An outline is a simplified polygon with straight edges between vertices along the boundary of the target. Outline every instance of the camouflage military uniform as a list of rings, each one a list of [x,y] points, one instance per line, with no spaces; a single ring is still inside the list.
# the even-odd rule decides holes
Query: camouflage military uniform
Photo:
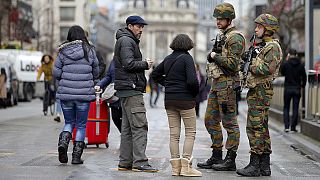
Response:
[[[268,127],[268,112],[273,94],[273,86],[272,82],[275,77],[277,77],[282,56],[282,51],[279,43],[275,40],[269,37],[262,39],[266,44],[261,50],[257,57],[253,59],[248,76],[248,84],[249,89],[247,97],[248,106],[247,129],[247,135],[249,139],[251,150],[251,152],[256,154],[271,153],[271,145]]]
[[[240,134],[238,125],[237,121],[236,110],[236,94],[234,90],[236,83],[236,78],[239,71],[239,65],[241,58],[243,52],[245,47],[245,40],[243,36],[239,33],[235,32],[235,27],[232,27],[222,32],[226,38],[226,42],[222,49],[222,54],[216,54],[214,58],[213,57],[214,63],[209,63],[215,67],[211,68],[218,72],[212,72],[213,76],[212,85],[209,95],[206,113],[205,116],[205,125],[208,131],[211,136],[213,149],[222,150],[223,144],[223,137],[220,123],[222,120],[222,125],[227,130],[228,136],[226,143],[226,149],[236,152],[238,148]],[[221,67],[231,73],[224,74],[220,67]],[[208,72],[210,77],[210,70],[209,72]]]
[[[271,148],[271,143],[268,126],[268,113],[273,93],[273,86],[272,82],[278,74],[280,63],[281,65],[282,51],[278,41],[272,38],[273,34],[278,31],[279,27],[278,20],[273,16],[269,14],[261,14],[255,19],[256,27],[255,31],[256,33],[262,41],[263,45],[255,58],[253,58],[250,66],[246,85],[250,88],[247,95],[248,109],[247,126],[246,130],[250,146],[250,162],[245,168],[239,169],[235,172],[240,175],[252,177],[255,176],[271,176],[270,160]],[[262,29],[264,34],[260,34]],[[260,28],[262,24],[263,29]]]
[[[236,153],[238,149],[240,136],[239,127],[237,121],[237,108],[235,87],[239,85],[239,74],[241,57],[244,51],[245,45],[245,40],[243,35],[235,30],[235,28],[231,24],[233,19],[235,19],[235,13],[233,5],[229,3],[223,3],[216,6],[214,10],[213,15],[216,19],[223,22],[223,27],[217,24],[221,31],[217,37],[212,52],[208,55],[207,76],[212,79],[212,86],[209,94],[207,108],[205,116],[205,125],[211,137],[212,143],[212,154],[210,158],[204,162],[197,163],[198,168],[213,169],[219,171],[235,171],[236,169],[235,159],[237,155]],[[225,147],[228,151],[224,159],[222,160],[223,137],[222,133],[221,122],[228,134]]]

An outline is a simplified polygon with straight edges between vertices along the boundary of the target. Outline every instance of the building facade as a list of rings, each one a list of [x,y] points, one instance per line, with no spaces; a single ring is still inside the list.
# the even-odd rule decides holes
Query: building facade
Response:
[[[36,33],[32,27],[33,21],[33,14],[32,7],[27,1],[11,0],[5,1],[0,1],[0,8],[1,12],[0,19],[0,31],[1,39],[0,37],[1,48],[30,49],[31,40],[36,36]]]
[[[189,35],[192,40],[196,43],[197,41],[197,30],[198,24],[197,13],[195,5],[192,1],[186,0],[128,0],[122,9],[118,12],[118,16],[117,21],[121,27],[124,27],[126,18],[131,15],[139,15],[143,17],[149,24],[148,26],[145,26],[143,37],[140,44],[142,52],[144,56],[155,60],[159,64],[164,58],[166,56],[171,53],[171,48],[170,50],[169,45],[177,34],[184,33]],[[197,51],[195,47],[190,53],[193,57],[197,57]]]
[[[36,48],[45,53],[53,54],[57,51],[57,47],[66,40],[68,30],[71,26],[75,25],[79,25],[85,29],[85,30],[89,30],[90,12],[89,4],[89,0],[26,0],[32,5],[34,13],[34,19],[35,21],[33,25],[34,29],[37,31],[39,36],[35,39],[33,43]]]

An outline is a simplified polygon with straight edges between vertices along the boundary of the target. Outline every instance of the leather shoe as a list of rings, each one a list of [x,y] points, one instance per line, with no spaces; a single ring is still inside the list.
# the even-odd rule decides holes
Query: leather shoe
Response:
[[[132,171],[141,172],[158,172],[159,170],[155,168],[154,168],[150,165],[148,164],[147,164],[140,166],[136,166],[132,168]]]
[[[128,165],[129,166],[120,165],[119,163],[118,168],[118,170],[121,171],[128,171],[132,170],[132,166]]]

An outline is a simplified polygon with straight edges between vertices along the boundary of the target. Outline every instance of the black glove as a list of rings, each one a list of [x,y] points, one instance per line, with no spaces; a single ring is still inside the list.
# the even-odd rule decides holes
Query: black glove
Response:
[[[207,55],[207,59],[209,63],[210,63],[214,62],[213,58],[211,56],[211,52]]]
[[[214,52],[218,54],[221,54],[222,52],[222,46],[221,45],[215,44],[213,47],[212,52]]]

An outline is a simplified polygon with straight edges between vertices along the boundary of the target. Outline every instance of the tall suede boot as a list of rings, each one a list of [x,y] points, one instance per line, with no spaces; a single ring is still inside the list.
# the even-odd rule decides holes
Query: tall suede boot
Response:
[[[260,156],[260,171],[262,176],[271,176],[270,161],[270,154],[263,154],[261,155]]]
[[[242,169],[238,169],[236,172],[238,175],[250,177],[255,177],[260,176],[260,156],[257,154],[252,153],[250,156],[250,162],[246,167]]]
[[[216,164],[221,163],[222,159],[222,150],[217,150],[213,149],[212,151],[212,155],[206,162],[200,163],[199,163],[196,165],[200,168],[208,169],[211,169],[213,164]]]
[[[223,163],[217,164],[213,164],[212,167],[214,170],[219,171],[236,171],[236,165],[235,160],[237,155],[236,152],[228,150],[227,154],[225,158],[222,162]]]
[[[69,143],[72,137],[71,133],[67,131],[64,131],[60,133],[59,138],[58,147],[59,161],[62,163],[66,163],[68,162],[68,158],[67,154],[68,148]]]
[[[172,168],[172,176],[179,176],[181,171],[181,159],[179,158],[173,158],[175,159],[170,159],[170,161]]]
[[[201,172],[197,170],[192,168],[192,158],[188,159],[186,158],[182,158],[181,161],[181,167],[182,165],[180,175],[183,176],[195,177],[199,177],[203,175],[202,174]]]
[[[76,141],[73,148],[72,158],[72,162],[70,163],[75,164],[83,164],[83,160],[81,159],[81,155],[82,155],[85,144],[84,142],[80,141]]]

